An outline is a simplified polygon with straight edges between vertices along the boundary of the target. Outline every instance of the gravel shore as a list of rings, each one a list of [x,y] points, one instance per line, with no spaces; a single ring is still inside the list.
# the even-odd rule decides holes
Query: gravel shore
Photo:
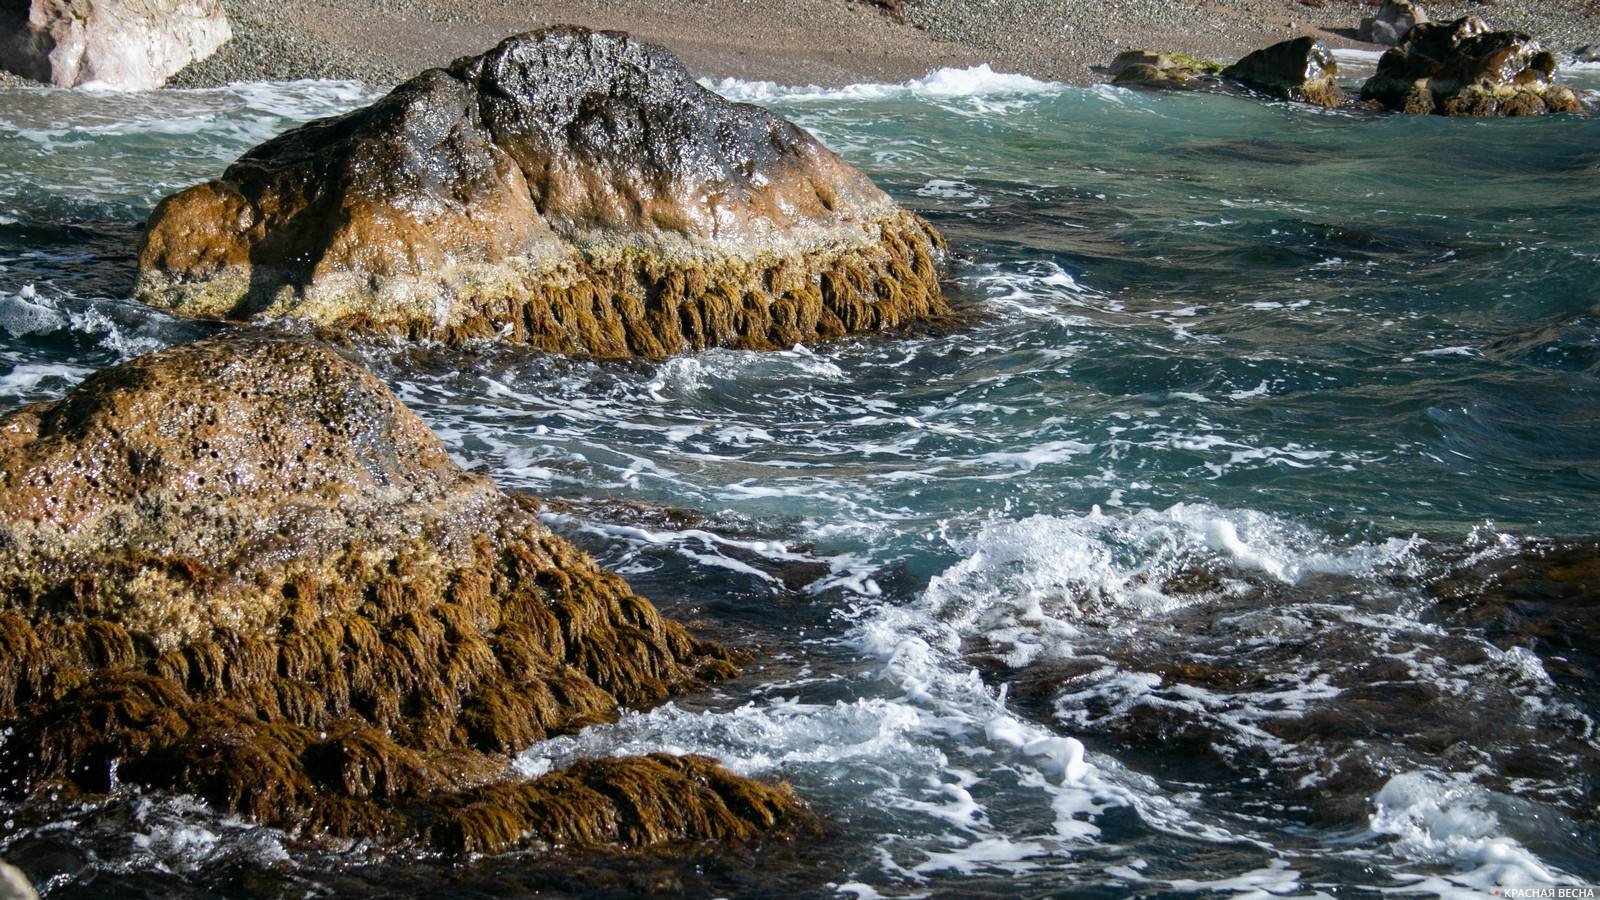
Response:
[[[1255,49],[1302,34],[1312,34],[1335,47],[1381,49],[1356,40],[1356,25],[1377,5],[1355,0],[1200,0],[1196,3],[1178,3],[1167,0],[1029,0],[1025,2],[986,2],[982,0],[918,0],[907,8],[907,21],[926,30],[929,36],[983,53],[998,68],[1076,83],[1103,81],[1094,70],[1126,49],[1172,50],[1229,63]],[[1559,53],[1600,39],[1600,8],[1587,0],[1499,0],[1493,3],[1424,4],[1432,19],[1448,21],[1467,14],[1484,17],[1495,28],[1525,30]]]
[[[195,87],[262,79],[343,78],[387,87],[426,68],[486,49],[508,34],[559,23],[623,30],[670,47],[698,74],[829,85],[866,81],[904,81],[941,67],[990,63],[995,69],[1080,84],[1104,80],[1096,70],[1123,49],[1169,49],[1229,62],[1254,49],[1307,32],[1339,47],[1372,47],[1355,41],[1355,25],[1372,7],[1364,0],[975,0],[677,0],[417,0],[224,0],[237,37],[212,57],[189,67],[173,79],[172,86]],[[1497,27],[1529,31],[1559,53],[1600,41],[1600,8],[1591,0],[1497,0],[1427,6],[1435,20],[1477,13]]]

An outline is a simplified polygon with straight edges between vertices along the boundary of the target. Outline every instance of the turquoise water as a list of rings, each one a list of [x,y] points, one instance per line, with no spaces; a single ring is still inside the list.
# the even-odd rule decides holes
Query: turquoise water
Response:
[[[817,91],[726,81],[717,90],[772,106],[812,130],[948,235],[950,292],[974,320],[961,330],[754,354],[721,350],[654,364],[544,358],[515,348],[358,350],[457,454],[507,486],[573,502],[550,520],[675,615],[759,653],[745,678],[699,697],[529,749],[521,764],[532,774],[584,755],[664,749],[713,753],[741,771],[787,777],[833,825],[822,839],[650,875],[686,894],[860,896],[1474,893],[1490,886],[1600,880],[1600,747],[1592,657],[1494,626],[1474,605],[1443,599],[1439,585],[1467,579],[1545,539],[1594,540],[1600,481],[1600,122],[1569,119],[1485,122],[1345,115],[1226,97],[1069,88],[979,72],[944,72],[909,86]],[[139,224],[160,195],[213,174],[255,141],[368,97],[355,85],[295,84],[129,98],[0,90],[0,404],[55,398],[94,368],[209,331],[141,309],[126,299]],[[534,889],[603,895],[644,884],[634,866],[579,868],[523,854],[460,869],[353,848],[307,847],[172,798],[126,794],[87,811],[13,811],[0,851],[52,885],[52,896],[373,892],[473,897]]]

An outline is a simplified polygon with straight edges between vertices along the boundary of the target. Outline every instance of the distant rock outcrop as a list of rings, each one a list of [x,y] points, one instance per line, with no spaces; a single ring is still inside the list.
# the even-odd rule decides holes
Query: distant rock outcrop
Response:
[[[171,348],[96,373],[58,402],[27,407],[0,417],[0,650],[0,791],[28,796],[98,794],[121,782],[197,795],[217,807],[298,833],[414,840],[450,851],[493,852],[526,843],[637,845],[677,839],[744,839],[797,822],[802,809],[787,789],[733,776],[708,759],[664,757],[595,761],[529,781],[512,777],[509,754],[734,671],[728,650],[699,641],[539,522],[531,506],[457,466],[425,425],[371,375],[313,342],[282,336],[242,335]]]
[[[1384,0],[1375,15],[1363,18],[1359,24],[1358,37],[1361,41],[1391,46],[1399,44],[1412,27],[1430,21],[1423,5],[1406,0]]]
[[[1339,106],[1343,101],[1343,93],[1334,82],[1337,66],[1331,53],[1324,44],[1310,37],[1300,37],[1255,51],[1231,66],[1182,54],[1141,50],[1123,52],[1114,59],[1107,69],[1115,84],[1142,88],[1203,90],[1222,93],[1240,93],[1247,89],[1277,98],[1326,106]]]
[[[1361,98],[1377,102],[1387,109],[1409,113],[1483,117],[1535,115],[1555,112],[1586,113],[1584,106],[1570,89],[1556,83],[1557,59],[1529,35],[1511,31],[1493,31],[1482,19],[1468,16],[1447,24],[1429,23],[1414,26],[1399,45],[1383,54],[1373,77],[1362,87]]]
[[[160,87],[166,79],[193,61],[204,59],[231,38],[231,28],[220,0],[10,0],[0,4],[0,68],[42,82],[66,88],[89,84],[119,90],[148,90]]]
[[[1309,36],[1302,36],[1255,51],[1223,70],[1220,77],[1235,81],[1279,99],[1303,102],[1330,108],[1340,107],[1345,99],[1344,94],[1335,81],[1337,64],[1331,51],[1321,42]]]
[[[1130,86],[1157,87],[1191,87],[1209,81],[1223,70],[1223,64],[1209,60],[1177,53],[1143,50],[1129,50],[1121,53],[1113,59],[1107,70],[1114,83]]]
[[[498,338],[571,354],[657,357],[714,346],[769,348],[891,328],[947,313],[934,263],[942,240],[925,221],[899,207],[864,175],[798,127],[763,109],[729,101],[699,86],[667,50],[618,35],[565,27],[512,37],[485,54],[425,72],[367,108],[299,128],[247,152],[218,179],[165,199],[153,214],[140,257],[139,298],[184,315],[238,319],[302,318],[326,329],[449,341]]]

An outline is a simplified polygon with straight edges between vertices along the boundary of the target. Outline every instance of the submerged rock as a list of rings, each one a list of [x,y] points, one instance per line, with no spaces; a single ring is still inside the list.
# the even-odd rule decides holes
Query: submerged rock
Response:
[[[249,335],[220,338],[162,351],[95,374],[58,402],[25,407],[0,418],[0,715],[10,737],[0,746],[0,784],[11,793],[106,792],[122,782],[195,794],[218,807],[296,832],[420,841],[452,851],[492,852],[521,844],[651,843],[680,838],[743,839],[795,821],[801,808],[787,789],[739,779],[705,758],[600,760],[530,781],[511,778],[510,755],[547,736],[569,732],[734,671],[728,650],[697,640],[539,522],[532,506],[453,464],[439,440],[375,378],[327,350],[302,339]]]
[[[1119,54],[1110,64],[1107,71],[1115,84],[1149,87],[1190,87],[1209,82],[1225,68],[1221,63],[1177,53],[1142,50],[1130,50]]]
[[[64,88],[91,83],[120,90],[148,90],[160,87],[166,79],[193,61],[205,59],[233,36],[221,0],[10,0],[0,5],[0,69]]]
[[[1220,75],[1277,98],[1334,108],[1344,104],[1344,94],[1335,81],[1337,64],[1332,53],[1325,44],[1309,36],[1302,36],[1255,51],[1223,70]]]
[[[796,126],[758,107],[730,102],[701,87],[668,51],[618,34],[564,27],[512,37],[484,55],[425,72],[367,108],[299,128],[249,151],[216,180],[168,197],[154,211],[140,256],[139,298],[185,315],[237,319],[297,317],[333,330],[450,341],[498,337],[558,352],[657,357],[714,346],[771,348],[900,326],[947,312],[934,265],[941,239],[925,221],[902,209],[860,172]]]
[[[1383,54],[1375,74],[1362,88],[1361,98],[1377,102],[1387,109],[1411,113],[1478,117],[1534,115],[1556,112],[1586,113],[1573,91],[1556,83],[1556,58],[1525,33],[1493,30],[1480,18],[1468,16],[1448,24],[1428,23],[1412,27],[1401,44]]]
[[[1600,542],[1524,540],[1511,552],[1475,555],[1429,586],[1442,603],[1434,618],[1481,629],[1488,639],[1503,648],[1521,647],[1536,653],[1553,679],[1568,684],[1600,706],[1600,597]]]
[[[1384,0],[1374,16],[1361,18],[1358,30],[1358,39],[1365,42],[1393,46],[1399,44],[1412,27],[1429,21],[1429,17],[1421,4],[1403,0]]]

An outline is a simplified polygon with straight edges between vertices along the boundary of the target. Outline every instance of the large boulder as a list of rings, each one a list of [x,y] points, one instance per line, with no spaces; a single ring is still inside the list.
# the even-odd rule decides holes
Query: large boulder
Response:
[[[425,72],[369,107],[302,127],[253,149],[214,180],[165,199],[154,211],[140,255],[139,298],[185,315],[235,319],[296,318],[336,331],[401,335],[454,342],[494,336],[555,351],[606,356],[661,356],[713,346],[768,348],[900,326],[947,312],[935,271],[939,235],[802,129],[761,108],[731,102],[701,87],[668,51],[618,34],[563,27],[511,37],[486,54]]]
[[[1321,41],[1309,36],[1301,36],[1253,52],[1222,71],[1221,76],[1280,99],[1309,103],[1335,109],[1344,102],[1344,94],[1335,81],[1337,64],[1331,51]]]
[[[1358,37],[1361,41],[1391,46],[1399,44],[1412,27],[1429,21],[1428,15],[1420,3],[1414,3],[1409,0],[1385,0],[1373,16],[1362,18],[1359,24]]]
[[[735,671],[728,650],[696,639],[539,522],[534,507],[457,466],[425,425],[370,374],[316,344],[288,336],[233,335],[166,350],[96,373],[58,402],[29,406],[0,417],[0,725],[0,791],[38,798],[102,793],[121,782],[194,794],[223,809],[295,832],[422,842],[451,851],[494,852],[524,843],[579,844],[752,837],[799,819],[800,807],[787,789],[738,778],[702,757],[601,760],[530,781],[513,778],[510,753]]]
[[[232,36],[221,0],[8,0],[0,5],[0,69],[64,88],[89,84],[119,90],[148,90],[160,87],[167,78],[195,60],[205,59]]]
[[[1586,109],[1571,90],[1556,83],[1556,58],[1525,33],[1493,30],[1480,18],[1468,16],[1447,24],[1427,23],[1414,26],[1399,45],[1383,53],[1376,72],[1362,88],[1361,98],[1377,102],[1387,109],[1410,113],[1461,116],[1521,116],[1556,112],[1585,113]]]

